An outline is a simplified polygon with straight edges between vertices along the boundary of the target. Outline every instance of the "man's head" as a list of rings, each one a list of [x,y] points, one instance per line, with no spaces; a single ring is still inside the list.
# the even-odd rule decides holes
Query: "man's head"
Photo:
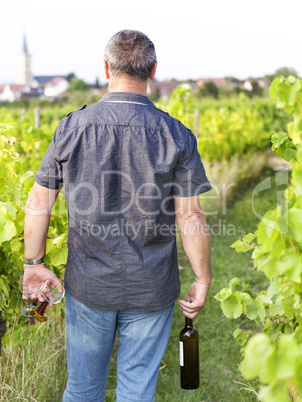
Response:
[[[150,39],[146,35],[139,31],[131,30],[123,30],[112,36],[105,48],[104,59],[108,66],[108,70],[111,77],[118,77],[125,74],[135,79],[142,81],[147,81],[150,77],[156,63],[156,54],[154,45]]]

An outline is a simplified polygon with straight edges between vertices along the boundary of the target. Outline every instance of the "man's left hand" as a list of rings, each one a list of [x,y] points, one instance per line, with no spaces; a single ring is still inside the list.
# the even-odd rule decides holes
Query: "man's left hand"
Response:
[[[199,312],[203,307],[205,303],[206,299],[210,286],[211,285],[199,282],[194,282],[191,286],[186,300],[177,300],[181,313],[187,317],[191,319],[195,318]]]

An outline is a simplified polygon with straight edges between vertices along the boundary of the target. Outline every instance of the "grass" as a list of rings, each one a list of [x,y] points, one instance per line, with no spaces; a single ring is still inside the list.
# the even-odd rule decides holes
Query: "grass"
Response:
[[[257,383],[244,380],[240,374],[239,365],[241,359],[240,350],[232,335],[239,324],[241,328],[257,330],[255,324],[246,319],[231,320],[224,317],[218,303],[213,297],[219,291],[235,276],[243,280],[257,290],[264,288],[268,281],[263,274],[255,271],[251,259],[251,253],[238,253],[230,247],[232,243],[247,233],[255,231],[259,220],[252,210],[253,188],[266,177],[274,178],[274,172],[266,171],[263,176],[254,183],[245,183],[236,194],[236,202],[229,200],[225,215],[209,216],[208,221],[214,231],[212,238],[212,261],[213,279],[206,306],[194,321],[200,337],[200,361],[201,385],[198,390],[186,391],[181,389],[179,383],[179,333],[184,325],[184,318],[176,306],[168,346],[161,365],[156,392],[155,401],[200,401],[219,402],[254,401],[259,400],[255,394]],[[38,324],[31,329],[23,325],[21,330],[23,334],[19,345],[14,345],[12,336],[9,344],[3,348],[0,364],[0,401],[49,401],[56,402],[61,400],[67,377],[64,332],[64,309],[58,305],[53,310],[53,315],[47,324]],[[272,180],[272,187],[254,196],[254,209],[259,215],[276,206],[277,188]],[[182,248],[179,243],[179,260],[182,289],[181,298],[185,298],[190,286],[195,279]],[[107,386],[106,401],[115,401],[117,340],[112,355],[112,361]],[[14,328],[10,328],[8,333],[13,334]],[[24,335],[27,331],[31,332],[29,337]]]
[[[65,343],[64,304],[48,309],[49,321],[45,323],[39,323],[36,325],[26,325],[26,319],[19,316],[17,307],[15,322],[11,328],[8,328],[5,344],[2,348],[2,353],[0,363],[0,401],[40,401],[46,402],[61,401],[63,392],[67,379],[66,362]]]

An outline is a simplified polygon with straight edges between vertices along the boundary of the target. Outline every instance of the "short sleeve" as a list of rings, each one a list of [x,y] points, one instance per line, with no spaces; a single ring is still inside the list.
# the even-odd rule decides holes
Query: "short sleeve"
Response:
[[[59,189],[63,187],[62,167],[58,160],[56,157],[55,134],[43,158],[40,166],[38,171],[35,176],[35,181],[42,186],[51,189]]]
[[[208,179],[199,153],[197,147],[197,142],[195,136],[188,130],[184,143],[184,147],[179,157],[177,165],[175,169],[174,179],[172,191],[172,195],[176,197],[188,197],[203,193],[211,190],[211,185]]]

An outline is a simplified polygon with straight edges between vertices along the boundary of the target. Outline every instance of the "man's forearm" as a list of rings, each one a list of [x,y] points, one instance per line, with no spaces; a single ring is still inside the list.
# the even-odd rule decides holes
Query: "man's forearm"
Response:
[[[50,190],[35,183],[29,195],[25,210],[24,233],[24,242],[25,244],[24,257],[29,260],[38,259],[44,257],[46,249],[46,242],[51,212],[52,207],[60,190]],[[50,271],[44,262],[33,266],[29,264],[24,264],[24,283],[31,283],[31,281],[36,281],[37,275],[42,283],[49,281],[60,291],[63,289],[60,281],[53,272]],[[32,297],[37,297],[40,302],[44,301],[43,297],[39,294]]]
[[[204,306],[210,286],[211,280],[211,258],[210,235],[209,225],[207,225],[204,213],[201,207],[197,196],[186,199],[175,200],[176,212],[176,218],[184,250],[189,260],[195,276],[195,281],[190,288],[186,300],[178,300],[178,304],[181,312],[187,317],[193,319]]]
[[[46,242],[49,225],[50,218],[50,214],[45,214],[40,216],[30,215],[30,213],[26,213],[25,217],[24,226],[24,234],[25,244],[24,257],[27,259],[35,259],[44,257],[46,248]]]
[[[201,212],[196,212],[190,216],[178,219],[177,223],[179,228],[180,236],[184,250],[189,260],[197,282],[199,282],[210,285],[211,279],[211,245],[209,228],[203,215]]]
[[[25,245],[24,256],[27,259],[35,259],[44,257],[46,248],[46,242],[49,225],[51,210],[58,194],[59,190],[50,190],[40,186],[36,183],[33,187],[31,192],[29,195],[25,210],[24,233],[24,241]]]

